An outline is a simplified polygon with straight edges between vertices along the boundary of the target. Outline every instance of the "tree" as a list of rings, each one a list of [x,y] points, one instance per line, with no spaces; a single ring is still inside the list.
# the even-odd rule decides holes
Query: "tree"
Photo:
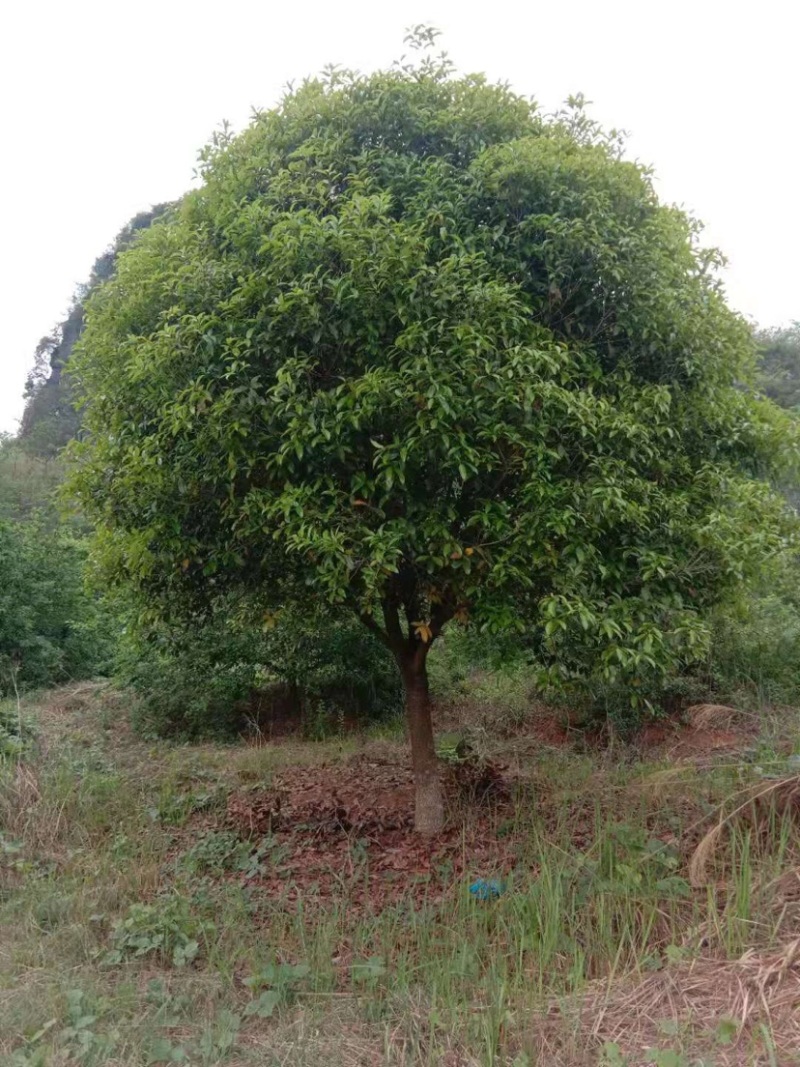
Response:
[[[760,331],[755,335],[759,348],[759,382],[766,395],[783,407],[793,409],[800,409],[800,320],[787,327]]]
[[[426,58],[366,77],[332,70],[289,93],[275,110],[256,115],[242,135],[217,137],[201,154],[202,185],[119,258],[116,276],[93,295],[75,369],[86,410],[87,439],[76,451],[75,490],[102,530],[97,554],[111,579],[132,583],[165,612],[198,612],[231,589],[254,590],[260,609],[302,596],[348,606],[393,653],[403,678],[416,788],[416,827],[434,833],[443,823],[443,803],[430,714],[426,661],[433,643],[453,619],[491,630],[526,628],[535,634],[552,683],[628,679],[634,705],[647,679],[703,653],[707,634],[702,612],[757,558],[785,540],[783,505],[760,478],[785,451],[789,422],[745,387],[752,373],[753,347],[748,327],[727,308],[714,274],[717,256],[700,248],[692,220],[657,201],[646,169],[622,159],[616,135],[604,136],[575,99],[564,114],[547,119],[527,100],[478,76],[455,78],[446,60]]]

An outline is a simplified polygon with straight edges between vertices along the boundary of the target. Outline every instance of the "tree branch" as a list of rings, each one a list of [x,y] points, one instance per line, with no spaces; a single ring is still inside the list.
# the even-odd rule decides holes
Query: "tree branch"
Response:
[[[364,626],[372,633],[388,648],[393,651],[392,644],[388,635],[378,624],[372,615],[369,615],[363,612],[357,611],[357,616]]]
[[[390,647],[395,654],[401,654],[407,646],[407,641],[403,632],[396,603],[387,597],[382,600],[382,608]]]
[[[432,641],[441,634],[442,628],[455,616],[456,606],[451,597],[446,600],[432,606],[431,621],[430,625],[432,636]]]

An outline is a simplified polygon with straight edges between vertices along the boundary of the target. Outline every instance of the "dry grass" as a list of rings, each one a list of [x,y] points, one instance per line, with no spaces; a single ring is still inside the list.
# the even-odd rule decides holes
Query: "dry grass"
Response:
[[[687,722],[694,728],[700,730],[718,729],[729,730],[742,723],[743,720],[752,719],[752,716],[747,715],[741,710],[731,706],[711,703],[705,703],[690,706],[686,709],[685,716]]]
[[[711,1056],[715,1067],[752,1067],[774,1063],[782,1067],[800,1063],[800,939],[795,939],[774,952],[748,952],[736,961],[702,958],[672,965],[640,979],[597,983],[580,997],[567,1003],[555,1003],[527,1043],[535,1061],[573,1067],[597,1063],[605,1046],[615,1045],[629,1067],[653,1063],[652,1049],[684,1049],[694,1057]]]
[[[695,887],[701,887],[707,884],[709,867],[720,846],[724,833],[739,820],[747,820],[754,833],[763,833],[774,827],[777,819],[796,817],[800,810],[800,776],[792,776],[748,787],[740,793],[733,796],[720,810],[718,821],[702,838],[694,851],[688,866],[689,881]]]

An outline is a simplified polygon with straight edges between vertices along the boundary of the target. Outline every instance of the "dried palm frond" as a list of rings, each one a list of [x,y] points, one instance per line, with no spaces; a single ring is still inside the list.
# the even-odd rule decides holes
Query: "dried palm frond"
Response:
[[[688,870],[690,884],[696,888],[708,883],[707,871],[710,861],[726,828],[739,818],[749,818],[756,828],[767,823],[776,813],[782,815],[800,811],[800,776],[795,775],[752,787],[745,791],[745,799],[729,812],[725,813],[724,808],[720,809],[719,819],[716,825],[703,836],[692,855]]]
[[[685,714],[689,723],[696,729],[728,729],[743,716],[739,709],[727,705],[708,703],[703,703],[688,707]]]

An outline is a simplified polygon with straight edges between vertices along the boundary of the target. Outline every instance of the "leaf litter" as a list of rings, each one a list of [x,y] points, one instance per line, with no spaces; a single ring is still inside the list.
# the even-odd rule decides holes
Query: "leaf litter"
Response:
[[[352,907],[374,911],[399,903],[416,904],[439,902],[467,878],[490,877],[505,874],[519,862],[519,843],[506,829],[514,814],[516,783],[503,766],[485,760],[445,766],[443,774],[450,817],[444,831],[432,839],[423,837],[413,830],[414,791],[410,765],[393,759],[358,754],[345,763],[296,768],[278,775],[269,789],[258,788],[235,792],[228,799],[226,822],[240,834],[255,840],[271,838],[277,858],[248,883],[273,904],[316,901],[323,905],[342,898]]]

